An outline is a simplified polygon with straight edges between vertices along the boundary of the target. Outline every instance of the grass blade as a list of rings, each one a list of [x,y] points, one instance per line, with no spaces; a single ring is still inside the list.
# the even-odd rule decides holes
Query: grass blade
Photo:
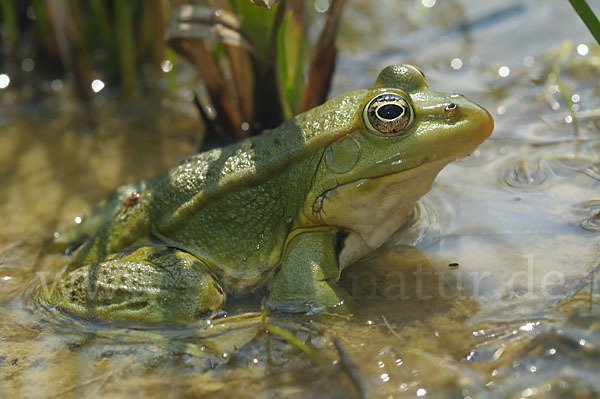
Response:
[[[61,61],[65,67],[65,69],[73,74],[75,87],[78,97],[82,100],[90,100],[91,67],[84,43],[82,42],[83,33],[77,30],[77,26],[72,22],[74,21],[73,14],[68,2],[65,0],[48,0],[49,5],[48,9],[58,48]]]
[[[7,38],[10,44],[11,48],[15,46],[19,38],[19,29],[17,23],[17,19],[13,3],[13,0],[0,0],[0,11],[5,29],[7,33]]]
[[[278,35],[278,48],[279,80],[282,93],[282,102],[284,106],[285,115],[285,119],[288,119],[298,112],[300,99],[304,83],[304,70],[305,60],[308,48],[308,42],[303,27],[302,13],[296,12],[290,12],[286,17],[282,23]]]
[[[326,22],[321,32],[311,58],[307,81],[303,91],[300,106],[301,112],[312,108],[324,102],[329,90],[332,75],[334,70],[336,55],[335,40],[342,13],[346,0],[332,0],[326,16]]]
[[[136,54],[133,35],[133,3],[129,0],[115,0],[116,32],[116,38],[118,45],[119,71],[122,91],[125,97],[132,97],[135,95],[137,86],[136,67],[136,62],[135,58]]]
[[[204,40],[200,39],[169,39],[169,45],[186,58],[196,67],[202,77],[211,98],[211,101],[216,111],[216,120],[222,131],[220,133],[226,139],[235,139],[240,140],[248,136],[241,128],[242,120],[229,94],[227,83],[213,55],[205,46]]]
[[[585,0],[569,0],[569,1],[575,10],[597,42],[600,45],[600,23],[598,19]]]

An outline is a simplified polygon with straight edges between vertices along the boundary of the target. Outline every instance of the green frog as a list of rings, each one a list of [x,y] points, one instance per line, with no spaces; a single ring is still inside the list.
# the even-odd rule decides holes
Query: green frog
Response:
[[[409,219],[416,201],[431,189],[434,178],[447,163],[467,155],[491,135],[494,120],[486,110],[457,94],[438,93],[429,89],[423,71],[411,65],[385,67],[372,88],[353,91],[333,99],[259,135],[228,146],[189,156],[163,176],[120,188],[72,232],[56,239],[72,241],[78,235],[92,234],[75,253],[71,262],[46,301],[62,311],[92,320],[141,324],[186,323],[214,315],[224,306],[227,294],[242,293],[266,286],[266,304],[271,308],[292,312],[349,311],[352,298],[336,284],[343,269],[380,246]]]

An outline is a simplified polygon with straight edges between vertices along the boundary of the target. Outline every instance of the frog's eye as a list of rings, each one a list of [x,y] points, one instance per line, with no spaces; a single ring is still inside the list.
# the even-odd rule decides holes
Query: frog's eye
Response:
[[[363,119],[365,124],[368,129],[376,134],[384,136],[396,136],[406,131],[407,127],[411,124],[413,117],[413,112],[411,106],[402,96],[392,93],[387,93],[379,95],[372,99],[364,109],[363,114]]]

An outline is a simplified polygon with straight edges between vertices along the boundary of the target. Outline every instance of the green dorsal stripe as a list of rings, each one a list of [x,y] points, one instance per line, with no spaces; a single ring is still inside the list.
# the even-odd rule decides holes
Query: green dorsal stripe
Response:
[[[275,129],[266,131],[259,135],[228,146],[188,157],[173,169],[158,186],[155,192],[156,202],[153,207],[158,217],[156,226],[160,232],[165,233],[176,230],[188,217],[207,204],[222,197],[241,186],[246,187],[259,185],[267,179],[278,174],[289,166],[295,164],[360,126],[358,110],[368,90],[363,89],[332,99],[325,104],[299,115]]]

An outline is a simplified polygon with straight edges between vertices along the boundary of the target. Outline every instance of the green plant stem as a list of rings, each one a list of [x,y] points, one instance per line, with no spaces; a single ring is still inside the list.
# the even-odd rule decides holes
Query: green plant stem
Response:
[[[165,51],[165,56],[167,60],[171,62],[172,67],[171,71],[167,72],[167,87],[170,94],[174,95],[177,89],[177,80],[176,75],[177,63],[177,59],[175,51],[168,47]]]
[[[96,34],[102,40],[113,40],[113,36],[111,32],[111,27],[109,19],[107,15],[106,9],[106,5],[100,0],[89,0],[89,11],[91,19],[93,23],[94,28],[97,29]]]
[[[574,105],[571,99],[571,94],[560,78],[560,73],[558,67],[554,66],[553,73],[556,82],[559,88],[559,92],[567,106],[572,119],[572,123],[575,135],[574,142],[575,148],[578,152],[580,148],[580,133],[576,110],[575,111]]]
[[[600,23],[598,19],[594,13],[585,0],[569,0],[569,1],[590,32],[598,43],[600,44]]]
[[[119,71],[121,86],[124,96],[130,98],[135,95],[137,83],[136,80],[136,54],[133,33],[133,21],[132,10],[133,4],[128,0],[115,0],[116,28],[116,40],[118,44]]]
[[[46,51],[50,53],[52,52],[52,46],[50,38],[52,33],[49,30],[48,22],[48,18],[46,12],[46,5],[44,0],[33,0],[32,4],[36,17],[35,23],[36,33],[40,39]]]
[[[10,47],[15,46],[19,37],[19,29],[17,25],[17,20],[12,0],[0,0],[0,10],[7,34],[7,37],[10,43]]]

